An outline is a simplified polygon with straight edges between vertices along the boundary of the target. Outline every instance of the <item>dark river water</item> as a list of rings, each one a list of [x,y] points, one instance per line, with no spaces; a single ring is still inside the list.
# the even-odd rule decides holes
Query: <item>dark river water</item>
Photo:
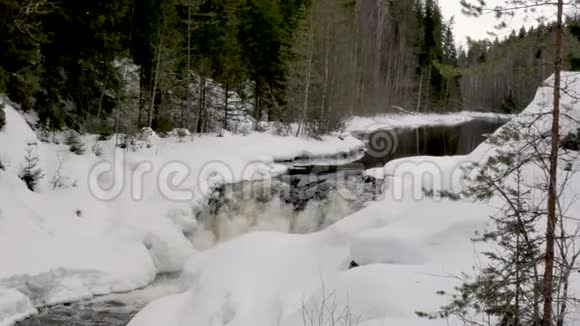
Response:
[[[452,126],[427,126],[415,128],[399,128],[384,130],[379,130],[368,133],[358,132],[353,135],[366,143],[367,152],[361,159],[352,163],[338,166],[321,164],[313,165],[295,166],[291,168],[289,174],[304,175],[311,174],[316,175],[340,172],[353,173],[383,166],[389,161],[400,158],[416,156],[449,156],[469,154],[491,134],[503,125],[505,121],[494,119],[479,119]]]
[[[283,181],[288,184],[289,190],[285,195],[285,201],[293,204],[296,209],[301,209],[309,200],[321,200],[328,191],[334,187],[336,182],[330,177],[338,172],[348,172],[355,177],[355,182],[364,183],[369,181],[363,179],[363,171],[367,169],[382,166],[389,161],[398,158],[423,155],[436,156],[461,155],[468,154],[484,141],[487,134],[492,133],[504,123],[496,120],[476,120],[454,126],[431,126],[412,129],[408,128],[376,131],[368,134],[361,134],[354,135],[367,142],[367,154],[357,162],[339,166],[325,165],[291,167],[288,175],[282,177]],[[125,326],[137,312],[149,302],[155,299],[158,295],[140,295],[142,291],[146,292],[155,287],[167,288],[159,283],[155,283],[148,288],[127,294],[111,295],[65,305],[58,305],[39,309],[40,313],[16,324],[22,326]],[[308,178],[313,175],[318,178]]]
[[[495,132],[505,122],[489,119],[480,119],[453,126],[431,126],[412,129],[406,128],[376,131],[369,134],[361,134],[357,135],[367,143],[367,153],[362,159],[355,163],[366,169],[383,166],[388,162],[394,159],[415,156],[444,156],[465,155],[471,152],[486,139],[488,134]]]

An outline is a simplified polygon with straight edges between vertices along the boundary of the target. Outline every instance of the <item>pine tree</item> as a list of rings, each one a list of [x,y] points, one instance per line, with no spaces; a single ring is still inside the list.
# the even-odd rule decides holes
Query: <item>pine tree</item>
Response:
[[[72,130],[70,130],[67,135],[65,139],[65,144],[69,146],[69,151],[78,155],[83,155],[85,152],[85,148],[84,144],[80,139],[76,132]]]
[[[125,48],[124,44],[126,35],[123,24],[129,13],[130,0],[118,0],[106,2],[80,2],[72,0],[59,1],[59,9],[52,12],[43,19],[43,26],[52,36],[50,41],[40,46],[43,59],[43,72],[39,75],[42,92],[37,92],[35,106],[42,123],[57,129],[65,125],[78,129],[83,129],[81,122],[92,116],[100,118],[111,113],[116,104],[116,99],[110,95],[116,93],[121,86],[121,81],[118,70],[113,66],[113,61],[123,54]]]
[[[43,18],[54,10],[54,4],[46,0],[0,0],[0,7],[0,54],[0,92],[7,95],[14,101],[20,104],[23,109],[30,109],[32,105],[32,98],[40,89],[38,75],[42,70],[40,63],[41,59],[39,52],[40,46],[48,42],[50,38],[50,33],[44,29]]]
[[[239,36],[250,77],[254,85],[254,114],[257,119],[266,117],[270,120],[275,120],[280,118],[282,112],[280,112],[285,100],[285,70],[284,45],[286,41],[282,32],[282,18],[279,5],[275,2],[267,0],[244,0],[240,11],[241,21]]]
[[[19,176],[21,180],[25,183],[29,190],[35,191],[38,183],[44,176],[43,170],[38,166],[39,160],[36,150],[37,144],[35,143],[28,143],[25,152],[25,163],[23,168]]]
[[[479,201],[486,201],[497,195],[501,200],[504,206],[492,219],[492,226],[482,233],[478,233],[474,241],[492,243],[486,247],[494,249],[482,253],[487,259],[485,265],[478,269],[475,277],[466,276],[465,282],[452,295],[451,303],[443,307],[436,317],[444,318],[455,316],[467,323],[482,320],[498,321],[502,325],[538,325],[541,319],[542,285],[541,271],[543,238],[536,228],[540,220],[545,217],[545,210],[539,206],[534,198],[535,186],[525,182],[522,175],[522,167],[537,160],[536,152],[529,153],[529,146],[523,146],[515,151],[507,145],[507,149],[500,149],[482,165],[474,164],[468,180],[468,188],[464,194]],[[490,139],[493,144],[500,145],[517,142],[522,135],[516,130],[517,126],[513,124],[504,128],[501,133]]]

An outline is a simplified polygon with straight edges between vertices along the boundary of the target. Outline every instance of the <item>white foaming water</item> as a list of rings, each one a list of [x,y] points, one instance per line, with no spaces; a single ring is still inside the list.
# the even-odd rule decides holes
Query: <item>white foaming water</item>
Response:
[[[222,190],[216,197],[209,200],[206,209],[198,215],[198,223],[196,228],[188,237],[196,249],[201,250],[206,249],[220,242],[226,241],[243,234],[255,231],[274,231],[290,233],[308,233],[318,231],[332,224],[350,214],[362,205],[364,198],[354,184],[339,183],[323,192],[321,196],[309,199],[303,209],[297,209],[294,205],[281,198],[281,194],[288,191],[288,185],[278,180],[266,182],[254,182],[241,184]]]

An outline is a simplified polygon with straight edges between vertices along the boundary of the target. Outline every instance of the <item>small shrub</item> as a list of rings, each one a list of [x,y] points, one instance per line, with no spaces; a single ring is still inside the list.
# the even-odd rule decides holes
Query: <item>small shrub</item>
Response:
[[[2,130],[6,122],[4,108],[4,104],[2,103],[0,103],[0,130]]]
[[[39,159],[37,154],[35,150],[37,145],[36,143],[28,143],[25,152],[25,165],[21,172],[19,176],[24,182],[27,186],[30,191],[35,191],[37,185],[40,179],[42,179],[44,176],[43,170],[38,166]]]
[[[283,136],[288,136],[290,133],[290,128],[283,123],[281,122],[274,122],[272,131],[274,135]]]
[[[62,176],[54,176],[51,181],[51,183],[53,190],[55,190],[59,188],[65,188],[65,185],[64,180]]]
[[[101,157],[103,155],[103,151],[101,147],[98,143],[95,143],[92,148],[92,152],[96,155],[94,156]]]
[[[68,134],[65,139],[65,144],[69,146],[69,150],[73,153],[77,154],[78,155],[82,155],[85,153],[85,149],[84,145],[78,136],[75,132],[71,130]]]
[[[41,127],[41,128],[38,132],[38,137],[41,142],[46,143],[50,143],[50,132],[48,129]]]
[[[179,128],[177,129],[176,130],[176,136],[178,137],[179,141],[179,142],[183,142],[186,137],[190,137],[191,136],[190,131],[184,128]]]
[[[260,121],[256,123],[255,131],[256,130],[258,132],[264,132],[268,131],[270,127],[268,123],[269,122],[261,121]]]
[[[572,133],[570,133],[563,138],[561,142],[561,148],[569,150],[576,151],[580,150],[580,128],[578,128],[576,134]]]
[[[155,130],[160,133],[167,133],[174,129],[175,127],[171,119],[165,116],[159,116],[157,120],[157,125],[155,129]]]
[[[54,190],[58,188],[64,188],[65,186],[65,181],[64,183],[65,178],[62,174],[62,166],[64,162],[64,160],[63,156],[58,153],[57,156],[57,165],[55,173],[51,181],[51,184]]]
[[[125,134],[119,134],[117,138],[115,143],[116,145],[116,147],[123,149],[127,149],[128,147],[129,136]]]
[[[105,119],[89,118],[82,125],[82,131],[92,134],[98,134],[104,138],[109,138],[113,133],[113,125],[112,121],[109,121]]]

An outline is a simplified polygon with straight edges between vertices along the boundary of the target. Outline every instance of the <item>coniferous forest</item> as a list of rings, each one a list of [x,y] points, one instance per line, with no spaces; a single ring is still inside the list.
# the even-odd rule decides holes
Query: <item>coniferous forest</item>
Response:
[[[26,111],[32,110],[38,114],[41,127],[50,130],[71,129],[95,133],[132,132],[146,126],[161,132],[180,127],[199,132],[229,129],[228,122],[231,117],[246,112],[258,121],[297,122],[308,132],[323,132],[336,129],[344,118],[353,115],[369,115],[401,110],[420,112],[445,112],[463,110],[518,112],[529,102],[536,88],[550,73],[551,25],[542,25],[530,30],[523,29],[502,40],[469,41],[464,47],[454,41],[453,22],[444,19],[436,0],[297,0],[285,1],[263,0],[120,0],[82,2],[71,0],[0,0],[0,91]],[[570,69],[576,62],[577,41],[570,36],[566,46]]]

